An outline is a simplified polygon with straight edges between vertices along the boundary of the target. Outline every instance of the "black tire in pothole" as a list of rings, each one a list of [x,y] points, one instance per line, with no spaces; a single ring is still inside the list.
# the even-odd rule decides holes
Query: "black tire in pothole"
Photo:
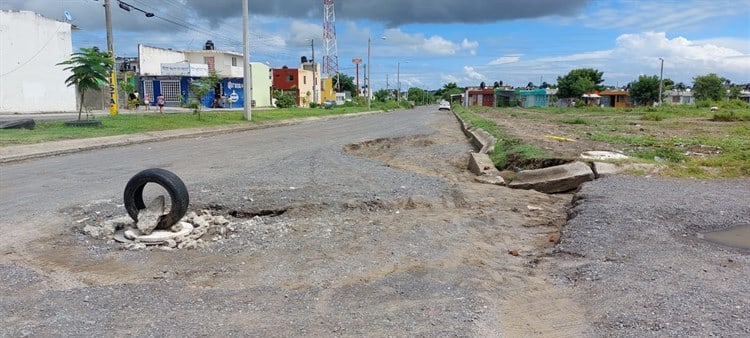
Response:
[[[187,189],[182,180],[175,174],[167,170],[159,168],[152,168],[141,171],[131,178],[126,185],[124,192],[124,205],[130,217],[137,222],[137,219],[139,211],[146,208],[143,198],[143,191],[146,184],[151,183],[158,184],[168,192],[171,203],[171,207],[169,213],[161,217],[155,229],[166,229],[177,223],[186,213],[189,205],[189,197]]]

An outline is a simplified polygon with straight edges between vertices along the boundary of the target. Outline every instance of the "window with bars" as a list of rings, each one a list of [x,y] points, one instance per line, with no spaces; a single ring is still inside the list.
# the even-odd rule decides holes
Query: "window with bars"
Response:
[[[143,97],[144,101],[148,98],[150,102],[154,102],[154,96],[153,83],[152,79],[147,81],[143,81],[143,85],[144,91]]]
[[[161,86],[161,93],[164,97],[166,102],[178,102],[178,96],[180,93],[180,85],[179,81],[173,80],[163,80],[160,82]]]

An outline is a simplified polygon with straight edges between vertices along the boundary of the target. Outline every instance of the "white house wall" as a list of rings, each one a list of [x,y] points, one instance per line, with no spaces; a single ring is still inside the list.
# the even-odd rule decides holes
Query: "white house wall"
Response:
[[[190,63],[205,64],[205,57],[214,57],[214,67],[219,76],[224,78],[231,77],[243,77],[244,71],[242,65],[242,55],[224,51],[208,50],[203,50],[199,51],[184,51],[186,58]],[[232,66],[232,59],[233,57],[237,66]]]
[[[257,62],[250,62],[251,69],[252,85],[252,96],[255,101],[257,107],[271,107],[271,92],[272,80],[269,66],[263,63]]]
[[[76,93],[74,87],[68,87],[64,81],[72,74],[57,64],[70,58],[72,51],[71,24],[50,19],[29,11],[0,11],[0,63],[0,112],[14,113],[63,112],[76,111]]]
[[[167,49],[148,46],[139,44],[138,49],[139,66],[140,74],[146,76],[161,76],[161,63],[172,64],[186,61],[186,56],[181,52]],[[202,60],[198,63],[203,63]]]

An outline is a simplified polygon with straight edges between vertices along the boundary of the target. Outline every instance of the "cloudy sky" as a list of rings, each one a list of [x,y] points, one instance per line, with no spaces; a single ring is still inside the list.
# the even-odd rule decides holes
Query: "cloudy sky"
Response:
[[[403,87],[437,88],[450,81],[463,86],[500,81],[518,87],[528,83],[555,82],[557,77],[577,68],[595,68],[604,72],[605,84],[622,86],[642,75],[659,75],[660,57],[664,59],[664,77],[690,85],[694,76],[715,73],[736,83],[750,83],[750,0],[484,0],[466,1],[443,0],[336,0],[335,8],[339,71],[355,76],[352,58],[361,58],[366,62],[368,36],[372,41],[372,83],[374,88],[396,87],[398,74]],[[118,0],[112,0],[115,52],[119,56],[137,56],[137,43],[180,50],[201,49],[206,40],[213,40],[217,50],[242,51],[242,0],[126,0],[125,3],[156,14],[152,19],[135,10],[128,12],[117,7]],[[312,39],[317,60],[323,61],[323,0],[250,0],[251,60],[269,63],[273,67],[297,67],[301,55],[310,56]],[[29,10],[63,21],[67,10],[79,29],[73,33],[73,48],[96,46],[106,50],[103,0],[0,0],[0,9]]]

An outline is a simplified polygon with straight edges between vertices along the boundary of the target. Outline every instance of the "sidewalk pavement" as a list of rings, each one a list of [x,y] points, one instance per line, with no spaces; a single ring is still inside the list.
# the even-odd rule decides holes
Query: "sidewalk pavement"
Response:
[[[189,137],[208,136],[259,129],[297,124],[304,121],[336,119],[375,113],[382,113],[382,111],[373,111],[357,113],[293,119],[257,124],[243,124],[169,130],[102,137],[55,141],[41,143],[0,147],[0,164],[21,161],[29,159],[72,153],[82,151],[150,142]]]
[[[241,125],[231,125],[197,128],[170,130],[123,135],[56,141],[34,144],[0,147],[0,164],[21,161],[29,159],[51,156],[88,150],[165,140],[185,137],[206,136],[270,127],[271,124],[245,124]]]

